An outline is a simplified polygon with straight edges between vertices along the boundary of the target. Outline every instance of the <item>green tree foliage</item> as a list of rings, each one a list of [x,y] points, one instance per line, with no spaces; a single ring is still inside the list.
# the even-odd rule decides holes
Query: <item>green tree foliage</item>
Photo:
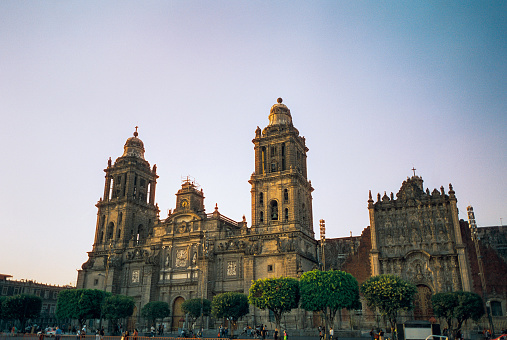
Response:
[[[3,303],[6,299],[8,297],[4,296],[0,296],[0,320],[5,320],[7,319],[3,312]]]
[[[357,280],[350,274],[343,271],[335,270],[326,271],[312,270],[303,274],[300,279],[301,307],[308,311],[321,312],[324,316],[326,330],[328,322],[332,325],[337,311],[344,308],[349,309],[355,309],[360,308],[359,289]]]
[[[102,313],[103,317],[114,322],[115,322],[119,319],[128,317],[132,315],[134,310],[135,304],[133,298],[127,296],[121,295],[113,295],[105,298],[102,307]]]
[[[248,299],[246,295],[241,293],[235,292],[225,292],[227,293],[222,293],[215,296],[214,297],[211,304],[211,312],[214,317],[219,318],[223,318],[231,320],[235,324],[239,318],[249,313]],[[231,326],[231,338],[233,335],[233,329]]]
[[[157,319],[162,319],[170,315],[170,310],[168,302],[158,301],[152,301],[143,306],[141,311],[141,315],[146,318],[150,320],[153,325]]]
[[[195,298],[193,299],[188,299],[182,303],[181,308],[184,313],[188,314],[191,319],[192,326],[196,321],[201,315],[201,311],[203,316],[209,316],[211,312],[211,301],[206,299]]]
[[[22,330],[26,329],[25,328],[25,322],[29,319],[33,318],[37,318],[40,314],[42,306],[42,300],[39,296],[24,294],[17,295],[8,297],[3,301],[2,306],[2,313],[6,319],[15,319],[20,321]]]
[[[249,303],[261,309],[268,309],[272,311],[275,317],[276,328],[280,330],[280,325],[282,314],[289,312],[293,309],[298,307],[300,298],[299,289],[299,283],[295,278],[282,277],[278,278],[274,278],[260,279],[253,281],[249,291],[248,299]]]
[[[110,293],[107,293],[101,290],[93,289],[68,289],[60,292],[58,296],[56,311],[56,316],[60,319],[70,318],[71,319],[77,319],[81,326],[89,319],[99,319],[100,317],[102,304],[106,296],[110,296]]]
[[[366,300],[369,307],[373,309],[377,308],[380,314],[387,317],[391,325],[391,332],[396,332],[397,317],[400,310],[409,310],[413,309],[413,302],[417,289],[413,284],[402,279],[400,276],[384,274],[372,277],[371,277],[361,285],[361,291]]]
[[[432,296],[432,304],[434,313],[437,317],[445,319],[449,330],[452,330],[452,334],[455,335],[465,321],[469,319],[478,320],[484,315],[484,310],[482,298],[477,294],[472,292],[456,291],[457,292],[439,293]],[[456,320],[456,327],[453,329],[453,320]]]

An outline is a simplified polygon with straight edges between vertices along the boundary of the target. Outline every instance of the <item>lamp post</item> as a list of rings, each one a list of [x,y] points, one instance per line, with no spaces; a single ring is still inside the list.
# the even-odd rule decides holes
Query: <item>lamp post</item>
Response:
[[[322,261],[322,268],[324,272],[326,270],[325,259],[325,221],[326,220],[322,219],[320,221],[320,235],[321,243]]]

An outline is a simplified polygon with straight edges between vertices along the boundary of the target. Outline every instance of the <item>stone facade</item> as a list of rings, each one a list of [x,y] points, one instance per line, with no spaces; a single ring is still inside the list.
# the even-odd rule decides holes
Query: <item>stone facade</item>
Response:
[[[144,159],[144,145],[136,133],[126,141],[123,154],[114,163],[109,159],[105,174],[104,194],[97,204],[98,212],[93,248],[78,274],[77,288],[94,288],[134,297],[136,306],[129,329],[139,322],[140,309],[149,301],[165,301],[169,303],[172,315],[166,322],[168,327],[175,329],[183,325],[182,301],[192,298],[204,297],[211,300],[216,294],[232,291],[248,294],[252,279],[286,276],[298,278],[302,273],[323,265],[321,244],[315,240],[312,211],[312,186],[307,177],[307,143],[293,125],[290,110],[280,100],[271,107],[268,125],[263,129],[257,127],[253,141],[255,153],[255,167],[249,181],[251,185],[251,228],[245,220],[235,221],[220,214],[217,205],[212,213],[205,212],[204,192],[194,180],[186,178],[176,196],[176,206],[162,219],[155,198],[157,179],[157,168]],[[430,300],[433,293],[460,290],[481,292],[476,255],[466,223],[458,220],[457,200],[453,188],[429,191],[423,188],[423,179],[415,175],[406,179],[396,195],[378,194],[376,202],[369,194],[368,206],[370,224],[361,235],[325,240],[325,269],[340,269],[351,273],[361,283],[373,275],[389,273],[398,275],[416,284],[418,291],[415,310],[407,317],[427,320],[432,314]],[[487,270],[494,283],[489,286],[488,291],[501,315],[505,314],[506,288],[505,271],[506,230],[503,226],[489,229],[479,228],[483,256],[488,256]],[[298,329],[319,325],[320,320],[302,310],[295,310],[285,318],[284,325]],[[242,320],[250,325],[268,323],[269,313],[251,307],[250,315]]]

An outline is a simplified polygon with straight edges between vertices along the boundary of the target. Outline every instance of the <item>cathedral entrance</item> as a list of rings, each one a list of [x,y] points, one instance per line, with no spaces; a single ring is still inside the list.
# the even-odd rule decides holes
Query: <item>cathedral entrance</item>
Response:
[[[433,311],[431,303],[431,299],[432,293],[430,288],[424,285],[417,285],[417,292],[414,298],[414,320],[429,320],[433,315]]]
[[[182,310],[181,307],[182,303],[186,300],[182,297],[179,297],[174,300],[172,311],[173,311],[172,324],[172,330],[178,330],[178,328],[182,328],[185,320],[185,315]]]

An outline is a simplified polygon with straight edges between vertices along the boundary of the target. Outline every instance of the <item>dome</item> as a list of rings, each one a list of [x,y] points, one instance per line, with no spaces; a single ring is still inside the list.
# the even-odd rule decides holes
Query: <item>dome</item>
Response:
[[[277,104],[275,104],[271,107],[270,111],[269,120],[269,126],[278,125],[292,125],[292,119],[289,108],[284,104],[282,102],[282,98],[278,98],[277,100]]]
[[[122,156],[122,157],[131,156],[138,157],[142,159],[144,159],[144,154],[145,150],[144,147],[144,143],[137,137],[138,135],[137,128],[139,127],[135,126],[136,130],[133,135],[135,136],[128,138],[124,146],[124,152]]]

